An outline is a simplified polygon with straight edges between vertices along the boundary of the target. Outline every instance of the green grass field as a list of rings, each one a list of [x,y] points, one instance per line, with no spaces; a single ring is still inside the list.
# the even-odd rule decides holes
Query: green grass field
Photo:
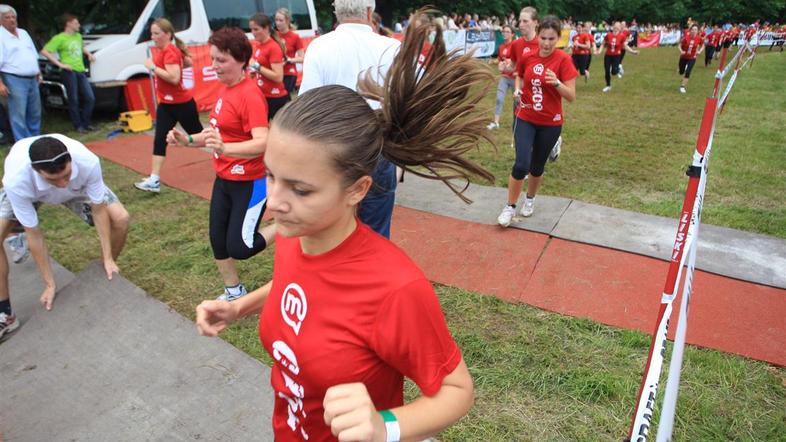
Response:
[[[439,285],[437,289],[450,327],[463,351],[476,385],[476,403],[469,416],[440,435],[442,441],[621,440],[627,432],[650,339],[646,334],[613,328]],[[626,78],[615,80],[612,94],[602,95],[601,61],[594,59],[591,84],[578,83],[578,101],[568,108],[563,157],[549,168],[542,193],[649,213],[676,217],[685,187],[684,168],[689,164],[705,96],[710,92],[713,72],[698,65],[686,96],[677,93],[676,50],[665,47],[625,58]],[[786,104],[785,55],[763,53],[740,78],[726,112],[719,121],[703,221],[786,238],[786,145],[783,134]],[[222,285],[211,257],[207,234],[208,202],[167,187],[158,195],[145,194],[132,188],[139,174],[105,161],[104,176],[134,217],[128,246],[118,263],[125,277],[190,319],[198,302],[218,295]],[[786,369],[712,350],[689,347],[686,351],[674,440],[697,441],[747,441],[782,440],[786,432]],[[40,214],[53,257],[75,273],[99,256],[96,234],[60,207],[43,207]],[[222,337],[243,351],[270,365],[258,340],[255,318],[249,318],[231,327]],[[485,147],[478,158],[494,170],[503,186],[512,160],[508,139],[510,116],[498,134],[499,154]],[[269,281],[273,254],[267,251],[239,266],[245,284],[253,288]],[[68,126],[61,116],[46,119],[47,129],[63,131]],[[653,293],[653,309],[657,309],[657,296]],[[408,384],[408,396],[416,393]]]
[[[625,76],[621,79],[613,77],[611,93],[600,92],[604,85],[602,57],[593,57],[590,83],[577,78],[577,100],[565,106],[566,122],[563,128],[563,151],[559,161],[548,165],[541,193],[639,212],[676,218],[680,211],[687,181],[684,173],[692,159],[705,100],[711,94],[718,61],[713,62],[715,69],[705,69],[701,59],[694,68],[687,94],[677,92],[680,81],[677,71],[678,52],[676,48],[643,49],[638,57],[629,53],[624,60]],[[753,69],[741,71],[725,111],[718,119],[702,222],[786,238],[786,88],[786,54],[770,53],[765,50],[756,57]],[[506,187],[515,153],[511,147],[512,100],[507,99],[502,115],[502,127],[496,134],[498,152],[485,145],[473,157],[495,173],[497,186]],[[488,102],[492,119],[494,98],[490,96]]]

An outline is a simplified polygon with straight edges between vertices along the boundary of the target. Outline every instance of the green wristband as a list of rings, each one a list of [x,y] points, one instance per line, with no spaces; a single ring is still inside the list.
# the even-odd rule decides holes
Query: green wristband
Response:
[[[191,145],[193,143],[193,139],[191,134],[187,134],[188,140],[188,145]]]
[[[386,442],[399,442],[401,434],[400,426],[395,415],[389,410],[383,410],[378,412],[382,417],[385,424],[386,430]]]

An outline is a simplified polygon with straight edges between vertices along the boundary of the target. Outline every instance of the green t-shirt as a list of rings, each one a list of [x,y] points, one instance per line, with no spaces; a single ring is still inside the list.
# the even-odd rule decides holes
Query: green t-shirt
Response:
[[[77,33],[70,35],[64,32],[61,32],[53,37],[45,46],[46,50],[53,53],[57,53],[61,62],[72,67],[75,72],[84,72],[85,70],[82,54],[83,43],[81,34]]]

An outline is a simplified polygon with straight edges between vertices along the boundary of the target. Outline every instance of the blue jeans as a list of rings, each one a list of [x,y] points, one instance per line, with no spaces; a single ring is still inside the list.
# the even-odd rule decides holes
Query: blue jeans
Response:
[[[91,125],[91,119],[95,103],[95,97],[91,86],[84,72],[78,72],[62,70],[62,80],[66,89],[68,104],[68,109],[70,117],[75,129],[86,128]]]
[[[17,141],[32,136],[36,136],[40,134],[41,122],[41,106],[38,83],[36,77],[28,78],[2,73],[3,82],[9,90],[8,103],[8,112],[12,130],[14,137]]]
[[[397,183],[395,165],[387,160],[383,158],[379,163],[372,176],[373,183],[371,188],[366,196],[360,204],[359,217],[361,221],[371,227],[374,231],[387,238],[390,238],[390,229],[395,197],[395,192]]]

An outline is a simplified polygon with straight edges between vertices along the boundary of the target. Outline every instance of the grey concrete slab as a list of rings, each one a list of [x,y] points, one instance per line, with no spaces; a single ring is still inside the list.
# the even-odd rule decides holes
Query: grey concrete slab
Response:
[[[511,227],[549,234],[555,237],[668,260],[676,234],[677,220],[606,207],[563,198],[539,195],[536,201],[536,212],[531,218],[515,217]],[[702,223],[696,268],[721,275],[756,283],[782,288],[786,288],[786,240]],[[507,189],[472,184],[465,194],[475,202],[467,206],[442,183],[407,174],[404,183],[400,183],[396,195],[396,203],[401,206],[481,224],[496,224],[496,219],[507,197]]]
[[[556,237],[631,252],[669,261],[678,225],[676,219],[648,215],[581,202],[573,201],[551,234]],[[782,288],[786,288],[786,240],[705,224],[700,227],[696,267],[702,270],[751,282]]]
[[[120,276],[108,282],[100,265],[95,263],[59,292],[56,308],[49,312],[37,308],[26,324],[0,345],[0,382],[2,386],[4,406],[0,408],[0,430],[8,441],[156,441],[207,440],[212,441],[273,440],[271,424],[273,393],[269,386],[269,368],[219,339],[199,337],[192,323]]]
[[[43,308],[38,301],[45,286],[33,258],[29,257],[25,262],[19,264],[9,263],[9,293],[14,313],[23,324],[38,310]],[[50,259],[54,278],[59,291],[76,278],[74,274],[55,261]],[[7,247],[5,253],[10,257]],[[55,298],[55,307],[59,299]]]
[[[471,184],[465,193],[474,203],[466,204],[453,193],[446,185],[439,181],[422,178],[412,174],[405,174],[405,183],[399,183],[396,195],[396,203],[404,207],[425,211],[440,215],[483,224],[496,224],[498,215],[506,203],[507,197],[507,189],[481,185]],[[519,216],[515,217],[511,226],[541,233],[549,234],[553,230],[563,213],[569,205],[571,200],[557,197],[539,197],[536,204],[537,216],[526,218]],[[462,188],[464,184],[456,181],[456,187]]]

